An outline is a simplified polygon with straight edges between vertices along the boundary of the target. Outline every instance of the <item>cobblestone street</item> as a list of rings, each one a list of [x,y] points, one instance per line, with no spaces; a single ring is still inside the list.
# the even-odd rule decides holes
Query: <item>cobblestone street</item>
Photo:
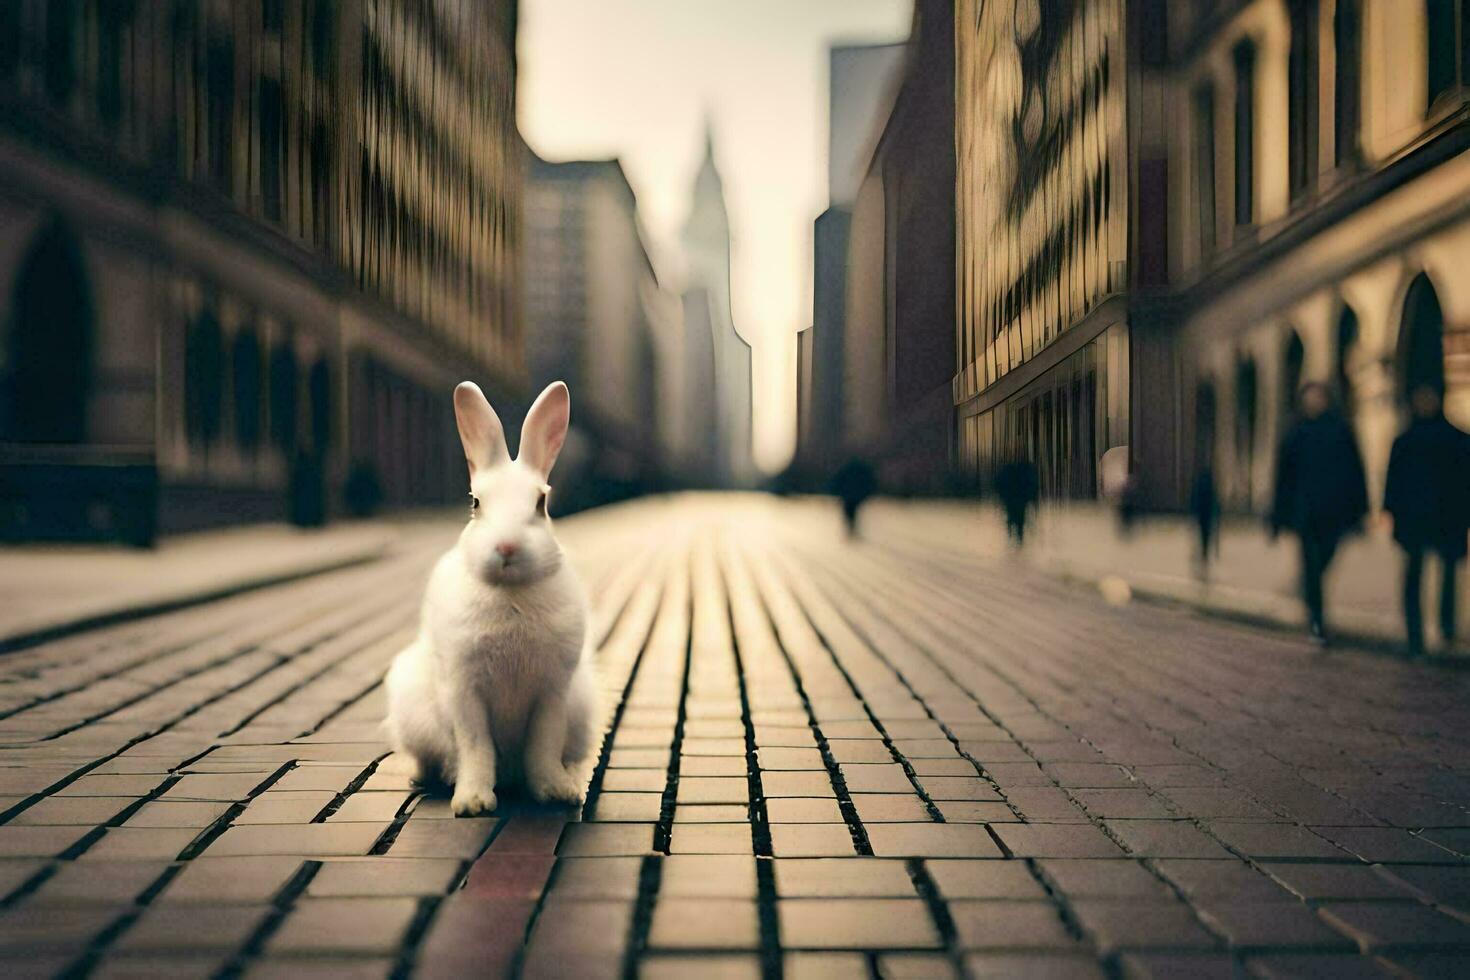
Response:
[[[0,972],[7,976],[202,976],[849,977],[1464,976],[1470,956],[1470,673],[1349,651],[1143,604],[1119,608],[969,542],[963,522],[914,511],[849,544],[826,504],[694,495],[625,505],[562,521],[557,531],[591,590],[608,726],[581,813],[506,800],[495,818],[451,819],[447,800],[416,795],[380,737],[382,670],[413,633],[424,574],[458,527],[427,525],[385,559],[148,618],[71,635],[0,658]]]

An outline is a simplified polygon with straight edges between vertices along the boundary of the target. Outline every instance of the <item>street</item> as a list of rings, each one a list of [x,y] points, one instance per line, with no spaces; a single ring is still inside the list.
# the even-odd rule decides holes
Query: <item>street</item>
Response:
[[[384,558],[134,621],[66,635],[0,658],[0,971],[9,976],[374,976],[677,977],[1216,976],[1323,977],[1464,975],[1470,942],[1470,673],[1432,663],[1411,663],[1137,602],[1120,607],[972,541],[954,513],[875,521],[870,536],[848,542],[829,503],[714,494],[645,499],[557,522],[557,532],[591,592],[608,728],[580,814],[505,796],[496,817],[452,820],[447,799],[416,794],[381,740],[382,671],[413,633],[424,574],[459,525],[426,523]]]

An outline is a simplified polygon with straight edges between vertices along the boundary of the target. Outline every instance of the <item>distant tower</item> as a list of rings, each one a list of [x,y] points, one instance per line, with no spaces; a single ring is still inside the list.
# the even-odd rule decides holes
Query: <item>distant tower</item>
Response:
[[[754,477],[751,446],[752,381],[751,348],[737,333],[732,322],[730,291],[730,230],[722,183],[714,159],[713,133],[707,124],[705,138],[705,154],[695,182],[690,213],[684,227],[682,239],[686,260],[686,311],[695,294],[702,294],[709,311],[707,322],[712,338],[715,365],[716,435],[717,449],[714,476],[727,485],[747,485]],[[704,318],[686,315],[686,329],[698,329]]]

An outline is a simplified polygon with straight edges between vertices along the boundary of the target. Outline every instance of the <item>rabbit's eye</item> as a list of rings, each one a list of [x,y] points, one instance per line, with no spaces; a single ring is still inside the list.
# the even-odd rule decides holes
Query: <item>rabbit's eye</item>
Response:
[[[536,513],[541,516],[546,516],[547,510],[548,494],[544,490],[539,494],[536,506]]]
[[[480,507],[480,502],[477,496],[471,495],[471,499],[470,508],[472,512],[477,511]]]

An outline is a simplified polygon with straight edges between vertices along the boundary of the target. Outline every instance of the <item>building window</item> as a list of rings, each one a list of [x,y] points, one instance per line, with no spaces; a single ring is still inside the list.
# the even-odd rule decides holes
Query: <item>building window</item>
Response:
[[[1254,109],[1255,85],[1254,81],[1255,51],[1251,42],[1242,42],[1235,47],[1233,54],[1235,77],[1234,136],[1234,179],[1235,221],[1236,225],[1249,225],[1254,215]]]
[[[270,411],[270,431],[272,443],[289,459],[296,449],[297,424],[297,361],[293,350],[288,344],[275,348],[270,358],[269,367]]]
[[[1361,78],[1361,39],[1358,0],[1338,0],[1334,17],[1335,75],[1334,107],[1335,111],[1335,163],[1340,166],[1357,158],[1360,120]]]
[[[1196,204],[1200,233],[1201,255],[1208,258],[1215,246],[1216,236],[1215,115],[1213,87],[1208,83],[1201,83],[1195,90],[1193,98],[1194,108],[1193,168],[1195,176]]]
[[[1470,0],[1426,0],[1426,75],[1427,91],[1426,106],[1432,109],[1439,98],[1466,86],[1470,63]]]
[[[1294,197],[1307,188],[1312,181],[1317,165],[1318,105],[1318,46],[1317,42],[1318,0],[1294,0],[1290,8],[1291,32],[1289,63],[1289,189]]]
[[[209,168],[210,177],[226,192],[230,189],[234,101],[234,54],[232,46],[225,40],[213,40],[207,46],[206,92]]]
[[[220,434],[222,417],[223,347],[220,323],[212,309],[207,307],[187,332],[185,350],[185,398],[186,430],[193,445],[203,448],[213,444]]]
[[[269,221],[280,221],[282,214],[283,136],[283,97],[280,82],[270,78],[261,78],[259,84],[259,101],[258,112],[261,200],[263,216]]]

